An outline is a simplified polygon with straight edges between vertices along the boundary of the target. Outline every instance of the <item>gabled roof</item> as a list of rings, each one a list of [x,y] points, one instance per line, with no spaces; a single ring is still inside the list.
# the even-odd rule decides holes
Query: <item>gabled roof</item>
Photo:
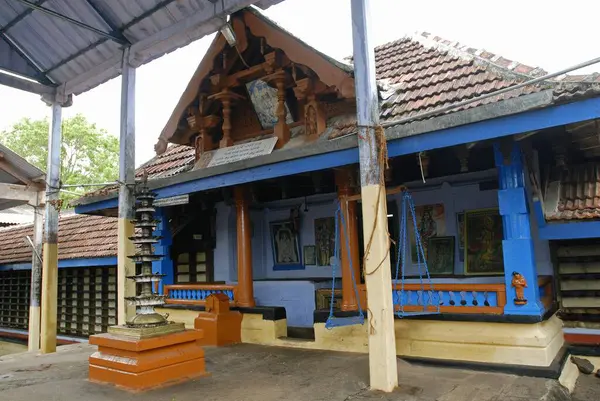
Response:
[[[298,64],[304,64],[311,68],[325,84],[339,88],[348,84],[353,89],[353,80],[349,79],[352,75],[353,68],[315,49],[287,31],[253,7],[248,7],[236,13],[231,16],[231,25],[238,40],[237,50],[241,55],[248,47],[247,32],[257,37],[265,37],[269,46],[274,48],[281,49],[292,62]],[[219,33],[214,39],[193,75],[161,133],[155,149],[160,153],[164,143],[171,142],[177,130],[182,117],[190,105],[198,96],[202,82],[210,74],[213,69],[215,57],[223,52],[228,45],[223,34]]]
[[[111,217],[79,215],[66,215],[59,218],[59,260],[67,259],[109,257],[117,255],[117,219]],[[0,265],[32,262],[32,249],[26,242],[26,235],[33,239],[33,224],[19,226],[0,229]]]
[[[525,65],[485,51],[471,48],[426,34],[417,34],[375,47],[376,70],[378,82],[381,89],[381,117],[383,122],[388,122],[449,106],[514,85],[545,74],[543,70]],[[489,106],[510,99],[542,92],[540,97],[531,108],[544,107],[577,99],[600,95],[597,75],[591,75],[583,83],[564,76],[562,80],[547,81],[481,100],[427,117],[432,118],[484,105]],[[354,114],[333,118],[328,121],[328,128],[319,141],[309,146],[303,146],[303,152],[291,151],[289,142],[283,149],[276,150],[259,163],[270,164],[266,159],[286,160],[341,149],[325,142],[354,133],[356,129],[356,120]],[[194,163],[190,146],[171,145],[167,154],[188,153],[191,158],[165,161],[160,155],[149,162],[156,169],[178,170],[177,175],[192,169]],[[489,109],[474,121],[526,111],[528,106],[519,105],[507,108],[503,106],[499,112],[490,113]],[[199,81],[192,79],[186,91],[190,91],[187,98],[185,93],[172,116],[172,120],[193,98]],[[79,204],[87,204],[108,198],[97,193],[93,193],[79,200]],[[282,35],[291,35],[254,10],[252,15],[259,15],[265,26],[275,26]],[[199,178],[198,170],[181,177],[178,182]],[[202,172],[202,178],[223,173],[223,168],[217,168],[214,173],[208,171]],[[444,122],[445,127],[466,124],[459,119],[452,123]],[[429,128],[423,131],[409,133],[415,135],[433,130]],[[161,135],[170,132],[167,126]],[[156,188],[166,186],[157,182]],[[215,57],[209,54],[204,59]],[[393,133],[396,137],[405,135]],[[484,117],[490,114],[494,117]]]

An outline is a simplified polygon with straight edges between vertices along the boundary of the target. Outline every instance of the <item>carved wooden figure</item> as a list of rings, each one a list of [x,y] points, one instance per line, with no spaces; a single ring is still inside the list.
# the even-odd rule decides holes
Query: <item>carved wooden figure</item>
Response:
[[[513,278],[511,283],[513,288],[515,288],[516,298],[515,296],[514,303],[517,305],[524,305],[528,303],[524,296],[524,290],[527,286],[526,280],[521,274],[517,272],[512,273]]]

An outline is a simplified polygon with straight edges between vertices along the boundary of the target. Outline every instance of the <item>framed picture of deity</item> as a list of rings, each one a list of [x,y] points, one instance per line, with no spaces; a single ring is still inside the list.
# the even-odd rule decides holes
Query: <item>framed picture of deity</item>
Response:
[[[473,275],[483,275],[504,274],[502,242],[503,238],[503,231],[502,220],[497,209],[489,209],[485,210],[465,211],[465,273]]]
[[[428,205],[415,206],[415,213],[416,225],[419,232],[425,258],[427,261],[429,239],[433,237],[444,236],[446,233],[445,213],[443,204],[432,204]],[[410,234],[411,258],[413,264],[418,263],[418,250],[412,217],[408,217],[408,230]]]
[[[274,270],[293,270],[304,269],[304,267],[301,263],[301,252],[297,233],[293,228],[293,223],[289,220],[283,221],[270,222],[270,227],[274,264]]]
[[[303,248],[303,253],[304,265],[308,266],[312,266],[316,265],[316,256],[315,245],[305,245]]]
[[[317,266],[330,266],[332,257],[334,256],[335,250],[335,221],[334,217],[328,217],[324,218],[318,218],[314,220],[315,238],[316,258]]]
[[[455,238],[452,236],[447,236],[443,237],[433,237],[429,238],[427,264],[430,275],[450,275],[454,273],[455,249]]]

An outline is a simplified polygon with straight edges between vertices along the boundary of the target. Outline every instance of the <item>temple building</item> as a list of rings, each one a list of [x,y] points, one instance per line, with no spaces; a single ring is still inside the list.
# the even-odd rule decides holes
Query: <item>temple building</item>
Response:
[[[420,33],[375,48],[381,122],[387,142],[388,166],[385,172],[391,264],[393,284],[397,354],[410,359],[464,362],[494,366],[524,366],[540,376],[562,363],[566,351],[565,336],[573,343],[599,343],[600,257],[596,238],[600,237],[600,79],[596,75],[547,80],[464,104],[465,100],[484,96],[546,74],[542,71],[496,55]],[[242,312],[241,342],[366,353],[369,313],[362,263],[369,228],[362,225],[357,141],[356,104],[352,59],[342,63],[308,46],[251,7],[231,15],[234,42],[219,34],[213,41],[156,141],[157,156],[138,168],[137,175],[148,174],[161,221],[156,253],[166,255],[152,270],[165,275],[158,289],[168,297],[164,312],[190,327],[212,293],[226,293],[232,309]],[[88,335],[104,331],[116,314],[117,186],[81,197],[75,209],[78,216],[64,216],[59,227],[59,330],[66,334]],[[14,244],[0,250],[0,277],[26,285],[26,270],[32,256],[20,238],[28,228],[0,229],[0,242]],[[0,325],[23,328],[22,310],[2,297]],[[325,328],[331,309],[336,317],[366,315],[365,323],[329,329]],[[406,193],[413,200],[415,221],[403,229]],[[26,304],[27,291],[16,297],[15,305]],[[428,261],[425,275],[419,255]],[[400,252],[405,237],[408,251]],[[338,207],[343,218],[335,220]]]

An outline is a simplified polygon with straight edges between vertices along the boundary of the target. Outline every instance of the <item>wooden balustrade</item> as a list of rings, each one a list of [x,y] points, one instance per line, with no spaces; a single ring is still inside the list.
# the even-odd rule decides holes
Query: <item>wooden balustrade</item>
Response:
[[[235,305],[236,301],[237,286],[233,285],[217,284],[179,284],[175,285],[164,285],[164,293],[166,296],[165,304],[194,305],[205,305],[207,297],[212,294],[222,293],[228,296],[232,305]]]
[[[393,301],[395,310],[399,310],[402,301],[404,312],[418,312],[426,310],[432,312],[438,311],[438,304],[440,313],[467,314],[503,314],[505,306],[507,302],[505,284],[441,283],[433,283],[433,291],[431,284],[405,283],[403,292],[401,283],[393,283]],[[552,276],[541,276],[538,280],[541,301],[547,311],[551,308],[553,299]],[[367,308],[366,286],[362,284],[358,286],[360,303],[363,309]]]

